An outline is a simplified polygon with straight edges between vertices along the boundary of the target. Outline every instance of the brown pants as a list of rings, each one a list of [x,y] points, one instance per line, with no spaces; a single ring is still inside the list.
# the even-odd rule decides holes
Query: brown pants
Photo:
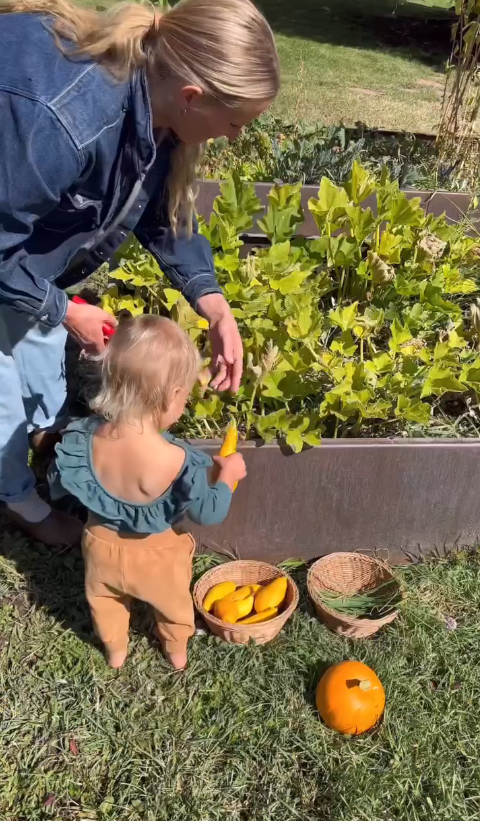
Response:
[[[111,652],[127,650],[131,600],[138,599],[150,604],[154,608],[158,634],[164,648],[168,653],[177,653],[185,651],[188,639],[194,634],[194,612],[190,589],[192,560],[195,544],[190,534],[177,535],[171,530],[158,534],[143,536],[124,535],[98,524],[91,517],[84,530],[82,548],[85,564],[85,578],[86,594],[91,610],[95,632]]]

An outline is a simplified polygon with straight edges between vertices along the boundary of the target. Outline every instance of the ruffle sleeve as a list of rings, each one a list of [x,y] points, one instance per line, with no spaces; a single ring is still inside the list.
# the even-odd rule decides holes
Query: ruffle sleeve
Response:
[[[201,524],[214,524],[223,520],[227,515],[231,500],[231,490],[222,482],[210,487],[208,480],[208,470],[213,464],[211,457],[186,442],[166,434],[166,438],[185,451],[185,461],[179,474],[169,489],[157,499],[145,504],[134,504],[110,494],[101,484],[95,474],[92,459],[92,440],[96,427],[103,422],[97,417],[73,421],[65,431],[62,441],[56,447],[56,459],[51,475],[57,499],[62,493],[57,491],[60,484],[62,490],[72,495],[82,504],[106,523],[118,530],[147,534],[164,531],[186,514],[194,521]]]

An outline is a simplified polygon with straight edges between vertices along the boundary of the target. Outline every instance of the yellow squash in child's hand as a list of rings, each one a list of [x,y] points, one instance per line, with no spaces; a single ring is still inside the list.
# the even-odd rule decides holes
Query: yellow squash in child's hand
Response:
[[[233,582],[227,581],[215,585],[209,590],[204,599],[203,604],[204,609],[208,612],[210,612],[216,602],[222,599],[227,595],[231,594],[236,588],[236,584]]]
[[[220,452],[220,457],[227,457],[237,452],[238,436],[238,432],[235,420],[230,421]],[[239,482],[235,482],[233,490],[235,491]]]
[[[227,623],[233,624],[245,617],[249,615],[252,610],[254,602],[254,598],[251,594],[238,601],[229,601],[223,600],[216,603],[214,607],[214,613],[215,617]]]
[[[260,613],[269,609],[280,606],[285,598],[287,590],[288,582],[286,577],[280,577],[258,591],[255,596],[254,605],[256,613]]]
[[[277,616],[278,612],[278,607],[273,607],[258,613],[251,615],[243,619],[238,623],[247,625],[252,624],[256,624],[264,622],[269,620]]]

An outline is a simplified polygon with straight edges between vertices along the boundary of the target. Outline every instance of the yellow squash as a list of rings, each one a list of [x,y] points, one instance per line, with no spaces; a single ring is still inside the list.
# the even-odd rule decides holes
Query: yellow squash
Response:
[[[222,601],[229,601],[233,602],[240,601],[256,593],[260,586],[258,585],[245,585],[229,593],[224,597],[223,596]]]
[[[227,623],[233,624],[245,617],[249,615],[252,610],[254,601],[253,595],[250,595],[239,601],[226,601],[224,600],[216,602],[214,609],[214,613],[215,617]]]
[[[269,620],[275,617],[278,613],[278,607],[273,607],[266,610],[249,616],[239,621],[239,624],[256,624],[264,622]]]
[[[228,427],[220,452],[220,457],[227,457],[237,452],[238,436],[238,432],[235,420],[232,419]],[[235,483],[233,490],[235,491],[238,483]]]
[[[271,608],[278,607],[281,605],[286,595],[288,582],[286,577],[280,577],[258,591],[255,596],[254,606],[257,613],[260,613]]]
[[[227,595],[232,593],[237,588],[234,582],[227,581],[214,585],[208,592],[203,601],[203,606],[206,611],[210,612],[216,602],[222,599]]]

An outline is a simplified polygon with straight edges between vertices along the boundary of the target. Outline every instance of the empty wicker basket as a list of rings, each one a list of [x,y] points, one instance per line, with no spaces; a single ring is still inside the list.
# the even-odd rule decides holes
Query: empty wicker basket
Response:
[[[279,633],[298,605],[299,597],[297,586],[286,572],[276,567],[263,562],[245,560],[224,563],[205,573],[195,585],[193,595],[195,606],[213,633],[228,643],[245,644],[252,640],[257,644],[264,644],[270,641]],[[227,624],[204,610],[203,603],[206,594],[211,587],[223,581],[233,581],[239,586],[256,583],[267,584],[282,576],[287,578],[288,583],[286,596],[280,613],[274,618],[263,623],[247,625],[233,624]]]
[[[336,552],[324,557],[313,564],[309,570],[307,583],[309,595],[313,601],[318,617],[334,632],[348,637],[365,638],[374,634],[383,626],[392,622],[398,616],[398,610],[394,609],[381,618],[358,618],[338,613],[326,605],[321,596],[322,591],[339,593],[347,596],[376,588],[381,584],[392,580],[392,593],[398,590],[398,585],[386,563],[378,559],[361,554]]]

